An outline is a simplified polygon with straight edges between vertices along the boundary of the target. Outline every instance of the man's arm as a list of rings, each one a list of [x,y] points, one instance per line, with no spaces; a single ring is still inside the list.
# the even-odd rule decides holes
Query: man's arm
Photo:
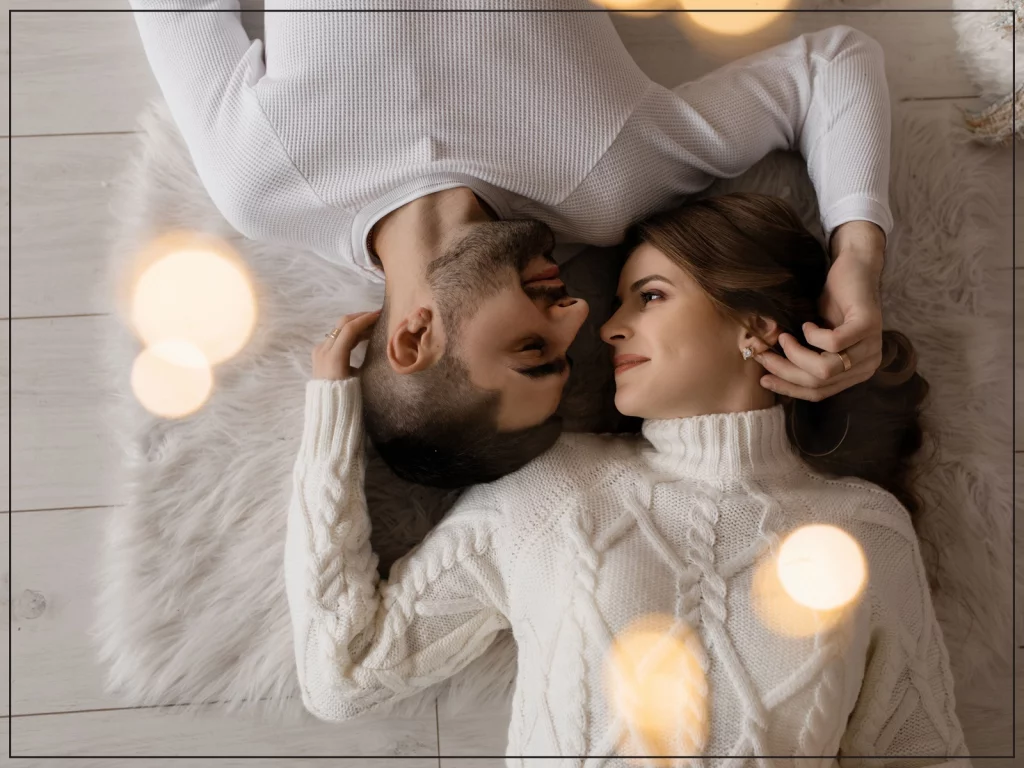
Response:
[[[824,329],[808,322],[801,328],[807,343],[825,352],[802,346],[799,340],[789,334],[782,334],[779,339],[786,357],[768,351],[757,357],[768,373],[762,379],[762,386],[783,395],[813,401],[818,401],[866,380],[875,373],[883,358],[880,286],[884,263],[885,235],[877,225],[867,221],[852,221],[839,225],[831,238],[833,264],[828,274],[820,305],[821,316],[833,327]],[[853,365],[847,372],[838,352],[844,352]]]
[[[875,223],[887,234],[893,224],[888,204],[888,190],[891,116],[882,49],[871,37],[849,27],[839,26],[808,34],[719,68],[698,80],[674,88],[682,103],[683,118],[680,139],[694,156],[699,168],[713,177],[726,178],[741,174],[773,150],[798,150],[804,156],[818,199],[823,229],[828,239],[835,228],[848,221],[863,220]]]
[[[318,234],[315,223],[306,217],[320,208],[318,201],[296,169],[265,115],[258,99],[256,85],[265,73],[262,41],[249,39],[240,21],[238,0],[131,0],[146,55],[171,113],[184,138],[202,182],[221,213],[241,233],[251,238],[308,243]],[[282,224],[282,216],[292,225],[287,231]],[[295,237],[295,231],[304,232],[304,237]]]
[[[233,97],[244,83],[251,84],[263,74],[261,41],[250,41],[240,21],[238,0],[131,0],[136,22],[149,63],[175,118],[187,133],[186,140],[208,131],[216,120],[219,106]]]
[[[416,548],[393,564],[387,581],[380,582],[370,542],[371,526],[364,493],[363,428],[359,380],[351,375],[347,358],[372,315],[351,316],[336,340],[323,341],[314,354],[314,377],[306,389],[305,427],[293,475],[293,494],[289,510],[285,554],[285,582],[293,629],[298,677],[303,703],[311,713],[324,720],[344,720],[367,713],[390,701],[403,698],[449,677],[485,651],[500,631],[508,628],[507,603],[497,559],[497,513],[492,510],[471,510],[459,505]]]
[[[761,383],[779,394],[816,401],[871,378],[882,358],[882,321],[878,290],[887,236],[893,225],[888,203],[891,121],[890,106],[881,47],[871,38],[852,28],[840,26],[807,35],[728,65],[674,91],[683,101],[682,130],[699,168],[713,177],[738,176],[774,149],[800,150],[817,194],[822,226],[834,260],[821,302],[821,313],[832,328],[806,327],[802,330],[810,349],[788,334],[781,339],[786,357],[767,351],[760,361],[768,371]],[[852,366],[848,371],[839,353],[843,351]]]

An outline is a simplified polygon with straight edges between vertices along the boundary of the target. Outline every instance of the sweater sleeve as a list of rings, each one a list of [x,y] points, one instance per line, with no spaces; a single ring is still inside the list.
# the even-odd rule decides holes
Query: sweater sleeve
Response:
[[[238,0],[130,0],[145,53],[169,109],[185,141],[202,182],[222,215],[234,228],[247,237],[333,250],[337,245],[323,222],[323,203],[296,168],[264,110],[259,93],[266,71],[261,40],[250,40],[240,21]]]
[[[840,745],[839,761],[842,768],[853,768],[883,765],[904,768],[919,766],[943,766],[969,768],[968,752],[957,715],[948,653],[934,612],[917,540],[904,509],[898,508],[907,523],[892,527],[874,526],[862,539],[870,576],[866,596],[870,600],[871,632],[861,690]],[[887,757],[882,763],[867,758],[871,756]]]
[[[334,721],[352,718],[448,678],[486,650],[500,630],[508,629],[507,602],[494,547],[497,513],[458,504],[422,543],[392,565],[388,580],[380,580],[370,542],[371,526],[364,493],[363,432],[358,378],[343,381],[312,381],[307,384],[304,431],[293,473],[293,493],[288,516],[285,556],[285,582],[292,622],[298,676],[304,706],[319,719]]]
[[[809,34],[727,65],[698,80],[676,88],[682,121],[673,132],[695,156],[694,163],[711,179],[737,177],[773,150],[799,150],[807,163],[809,176],[816,190],[823,229],[827,239],[836,227],[851,220],[871,220],[888,235],[893,224],[888,202],[891,121],[889,97],[881,46],[869,36],[844,25]]]

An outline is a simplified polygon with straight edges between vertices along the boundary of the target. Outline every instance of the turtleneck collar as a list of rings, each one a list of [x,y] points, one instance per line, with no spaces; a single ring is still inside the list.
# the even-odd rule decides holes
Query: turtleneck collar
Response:
[[[800,463],[799,454],[791,445],[786,432],[785,413],[781,404],[770,408],[743,412],[705,415],[675,419],[656,419],[644,421],[642,429],[643,435],[650,444],[643,449],[643,456],[654,468],[673,475],[712,478],[778,474],[792,469]]]

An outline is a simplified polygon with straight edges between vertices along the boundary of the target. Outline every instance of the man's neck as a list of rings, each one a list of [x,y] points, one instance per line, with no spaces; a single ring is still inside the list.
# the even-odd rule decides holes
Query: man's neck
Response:
[[[370,251],[380,262],[385,275],[422,273],[430,262],[442,255],[470,224],[494,219],[493,212],[467,187],[455,187],[418,198],[393,211],[381,219],[371,230]]]

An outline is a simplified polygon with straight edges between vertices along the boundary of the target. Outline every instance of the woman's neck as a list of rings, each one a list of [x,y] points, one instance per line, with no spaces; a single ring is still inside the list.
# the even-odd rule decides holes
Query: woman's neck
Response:
[[[760,386],[760,374],[751,381],[745,381],[731,391],[714,393],[711,397],[701,400],[691,399],[671,404],[658,410],[656,414],[644,414],[642,418],[676,419],[719,414],[731,414],[762,410],[770,408],[777,404],[778,400],[776,394]]]

